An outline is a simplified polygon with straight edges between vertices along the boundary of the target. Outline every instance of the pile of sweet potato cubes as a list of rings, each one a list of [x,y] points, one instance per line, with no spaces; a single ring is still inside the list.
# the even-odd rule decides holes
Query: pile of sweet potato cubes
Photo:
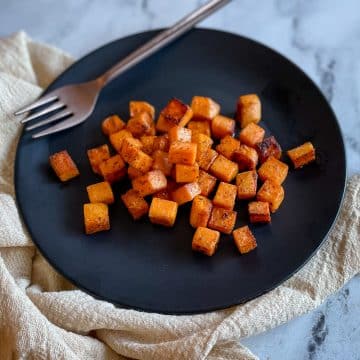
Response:
[[[104,181],[88,186],[87,190],[90,202],[84,205],[85,232],[89,234],[110,229],[108,205],[114,203],[114,196],[110,185],[127,177],[131,178],[132,188],[121,195],[121,199],[135,221],[147,215],[152,223],[172,227],[176,221],[178,206],[192,201],[189,217],[190,225],[196,229],[192,243],[192,249],[211,256],[215,253],[220,237],[220,233],[231,234],[240,253],[247,253],[256,247],[256,240],[247,225],[234,230],[237,214],[234,208],[236,199],[248,202],[249,222],[254,223],[271,223],[271,213],[276,212],[284,198],[283,183],[288,173],[288,165],[281,161],[282,149],[273,136],[265,137],[265,130],[258,124],[261,119],[261,105],[259,97],[254,94],[239,96],[236,112],[236,120],[220,115],[220,105],[208,97],[194,96],[190,106],[175,98],[171,99],[159,115],[155,124],[155,108],[145,101],[130,101],[130,120],[126,123],[115,114],[102,121],[102,131],[108,138],[117,155],[111,155],[107,144],[88,150],[88,157],[93,171],[102,177]],[[50,156],[51,166],[62,181],[66,181],[80,173],[66,150]],[[287,152],[296,169],[315,159],[315,148],[308,142]],[[239,137],[234,137],[237,122],[240,128]]]

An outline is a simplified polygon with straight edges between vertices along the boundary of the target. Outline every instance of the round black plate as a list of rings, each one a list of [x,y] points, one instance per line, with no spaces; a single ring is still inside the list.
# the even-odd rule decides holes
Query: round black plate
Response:
[[[120,305],[150,311],[181,314],[210,311],[241,303],[267,292],[287,279],[311,257],[322,242],[333,223],[341,202],[346,177],[344,145],[336,118],[322,94],[314,84],[301,70],[278,53],[249,39],[218,31],[196,29],[114,81],[103,91],[93,114],[84,124],[70,130],[35,141],[24,132],[18,145],[15,182],[19,207],[32,238],[43,254],[58,271],[80,288],[98,297]],[[193,95],[207,95],[221,103],[223,115],[233,116],[238,94],[259,93],[263,107],[263,127],[277,138],[283,149],[289,149],[308,140],[312,141],[318,152],[317,162],[297,171],[291,171],[284,185],[286,197],[279,211],[272,216],[272,225],[251,227],[258,241],[258,248],[244,257],[239,254],[229,236],[223,236],[217,253],[210,258],[191,252],[193,230],[189,224],[189,206],[181,206],[176,223],[173,229],[154,226],[146,219],[134,223],[118,196],[129,184],[115,185],[117,202],[110,209],[111,231],[89,236],[84,235],[82,207],[87,201],[86,186],[100,180],[90,170],[86,150],[107,142],[100,129],[101,119],[115,112],[127,120],[128,114],[128,102],[133,99],[147,100],[160,110],[173,95],[189,103]],[[66,84],[87,81],[99,75],[131,51],[155,35],[156,30],[121,39],[104,46],[78,61],[57,79],[46,91]],[[65,184],[60,183],[49,168],[48,155],[66,148],[80,168],[81,176]],[[237,227],[247,223],[245,203],[237,206],[239,213]]]

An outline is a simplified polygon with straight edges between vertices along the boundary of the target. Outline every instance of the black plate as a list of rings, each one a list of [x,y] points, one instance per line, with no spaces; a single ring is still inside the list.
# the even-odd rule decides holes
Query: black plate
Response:
[[[280,284],[306,263],[322,242],[333,223],[341,203],[346,175],[344,145],[337,121],[325,98],[311,80],[297,67],[281,55],[266,47],[243,37],[217,31],[197,29],[112,82],[102,93],[94,112],[87,122],[71,130],[35,141],[27,133],[23,134],[18,145],[15,180],[18,203],[31,236],[43,254],[58,271],[80,288],[98,297],[123,306],[164,313],[195,313],[218,309],[241,303],[265,293]],[[286,197],[279,211],[275,214],[271,225],[252,227],[258,242],[258,249],[243,257],[237,252],[230,237],[223,236],[217,254],[210,258],[191,252],[193,230],[189,225],[189,206],[180,207],[175,228],[170,229],[151,225],[148,220],[133,222],[119,199],[119,194],[126,188],[126,184],[114,186],[118,201],[111,208],[111,231],[87,237],[83,229],[82,206],[87,200],[86,186],[100,180],[91,172],[85,149],[104,144],[106,140],[100,129],[102,118],[115,112],[126,119],[128,115],[128,101],[134,99],[146,99],[160,110],[173,95],[189,103],[193,95],[207,95],[221,103],[223,115],[233,116],[238,94],[259,93],[263,106],[263,119],[261,123],[269,135],[273,133],[285,150],[311,140],[318,151],[317,162],[297,171],[291,171],[284,185]],[[66,84],[87,81],[99,75],[124,56],[155,35],[156,30],[121,39],[104,46],[78,61],[56,80],[46,91]],[[66,148],[79,166],[81,177],[61,185],[48,166],[48,155]],[[238,206],[238,226],[246,223],[245,203]]]

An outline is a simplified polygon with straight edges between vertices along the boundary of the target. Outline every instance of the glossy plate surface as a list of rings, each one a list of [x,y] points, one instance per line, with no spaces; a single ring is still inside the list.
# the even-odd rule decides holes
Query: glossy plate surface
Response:
[[[310,79],[298,68],[281,55],[266,47],[243,37],[217,31],[198,29],[193,31],[114,81],[102,92],[95,110],[89,120],[76,128],[35,141],[27,133],[23,134],[18,145],[15,182],[18,203],[26,225],[36,245],[53,266],[76,285],[95,296],[123,306],[164,313],[194,313],[223,308],[243,302],[265,293],[281,283],[301,267],[317,250],[333,223],[342,199],[346,175],[346,167],[343,141],[335,116],[321,93]],[[189,205],[180,207],[175,228],[170,229],[154,226],[146,219],[136,223],[131,219],[119,198],[120,194],[127,189],[130,183],[118,184],[114,187],[117,201],[110,209],[111,231],[89,236],[84,235],[82,207],[87,200],[86,186],[101,180],[91,172],[86,153],[87,149],[103,144],[108,140],[101,133],[100,125],[103,118],[114,113],[128,119],[128,101],[133,100],[147,100],[160,110],[173,95],[189,103],[193,95],[206,95],[215,99],[222,105],[222,114],[233,117],[237,96],[246,93],[258,93],[263,104],[263,120],[261,124],[269,134],[274,135],[285,150],[311,140],[318,151],[317,162],[297,171],[291,171],[284,185],[285,199],[279,211],[273,215],[271,225],[251,227],[258,241],[258,249],[245,256],[240,256],[229,236],[223,236],[217,253],[211,259],[192,252],[191,245],[193,230],[189,224]],[[48,90],[67,84],[90,80],[99,75],[124,56],[153,36],[157,32],[146,32],[115,41],[95,51],[78,61],[57,79]],[[80,168],[81,176],[65,184],[60,183],[53,174],[48,164],[48,155],[66,148]],[[247,223],[245,203],[237,205],[239,226]]]

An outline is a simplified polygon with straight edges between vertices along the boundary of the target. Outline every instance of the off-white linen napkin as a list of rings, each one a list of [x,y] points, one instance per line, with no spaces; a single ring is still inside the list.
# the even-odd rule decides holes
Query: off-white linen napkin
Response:
[[[324,245],[305,267],[282,285],[269,293],[243,305],[220,311],[195,316],[169,316],[116,308],[111,304],[97,300],[75,288],[52,269],[34,247],[21,222],[15,202],[13,179],[13,168],[16,145],[20,130],[19,121],[12,114],[15,110],[36,98],[47,84],[73,62],[71,57],[56,49],[34,42],[22,32],[0,41],[0,359],[122,359],[126,357],[141,359],[256,359],[255,355],[238,343],[241,338],[256,334],[279,325],[316,307],[328,296],[337,290],[360,270],[360,176],[355,176],[349,181],[343,206],[335,226]]]

